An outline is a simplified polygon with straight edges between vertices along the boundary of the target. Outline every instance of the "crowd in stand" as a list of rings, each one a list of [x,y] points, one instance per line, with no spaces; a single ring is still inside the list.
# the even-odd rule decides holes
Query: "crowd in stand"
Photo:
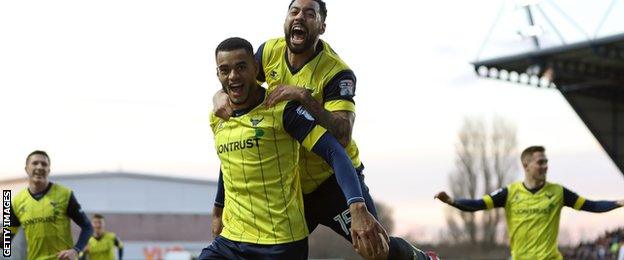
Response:
[[[584,242],[575,247],[571,248],[567,250],[563,250],[565,259],[592,260],[624,260],[624,227],[613,231],[608,232],[594,241],[592,242]]]

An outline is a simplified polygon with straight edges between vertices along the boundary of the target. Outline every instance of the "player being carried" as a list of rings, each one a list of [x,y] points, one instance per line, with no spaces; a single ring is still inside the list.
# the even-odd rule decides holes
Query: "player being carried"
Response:
[[[356,173],[344,149],[332,135],[317,124],[302,105],[295,101],[278,103],[269,108],[265,106],[266,90],[256,83],[256,78],[259,68],[253,57],[253,49],[250,43],[240,38],[229,38],[220,43],[215,52],[218,77],[233,109],[232,117],[226,121],[211,114],[210,124],[215,138],[215,148],[221,162],[220,182],[224,188],[220,198],[225,204],[215,208],[214,214],[223,220],[222,230],[212,243],[202,251],[198,259],[307,259],[308,251],[307,237],[309,233],[306,225],[298,165],[300,145],[324,159],[336,174],[337,182],[346,199],[345,206],[350,207],[353,221],[372,228],[370,233],[359,234],[362,242],[369,243],[370,238],[382,239],[383,228],[366,209]]]
[[[358,174],[360,184],[366,203],[366,210],[377,217],[373,201],[364,182],[363,165],[359,158],[359,152],[355,142],[351,137],[355,116],[355,105],[354,100],[356,85],[356,78],[352,70],[334,51],[327,43],[319,39],[326,29],[325,21],[327,14],[326,3],[321,0],[294,0],[289,4],[284,26],[284,37],[269,40],[262,44],[256,53],[256,60],[261,66],[257,79],[267,83],[269,94],[265,102],[266,106],[271,107],[285,100],[298,101],[310,112],[317,122],[335,136],[345,148]],[[346,205],[346,199],[341,193],[333,171],[322,158],[302,149],[300,155],[299,168],[304,196],[306,217],[308,228],[311,232],[321,223],[355,244],[359,241],[351,236],[359,237],[372,232],[372,226],[362,226],[349,220],[349,209]],[[422,259],[428,258],[420,251],[403,239],[396,237],[389,237],[389,251],[383,251],[385,241],[373,237],[366,247],[356,248],[359,254],[366,258],[395,259],[412,259],[415,255]],[[213,99],[215,114],[226,120],[233,111],[224,92],[218,92]],[[219,219],[215,218],[212,223],[217,226],[214,230],[219,230]]]

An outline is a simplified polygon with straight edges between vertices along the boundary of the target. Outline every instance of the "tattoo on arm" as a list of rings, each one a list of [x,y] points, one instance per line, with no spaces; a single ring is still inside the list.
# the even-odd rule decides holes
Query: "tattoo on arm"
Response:
[[[355,118],[355,114],[350,111],[340,111],[330,112],[326,110],[321,103],[315,100],[311,95],[307,94],[303,96],[302,104],[312,115],[316,119],[318,124],[326,128],[331,134],[335,136],[342,146],[345,147],[350,143],[351,139],[352,130]]]

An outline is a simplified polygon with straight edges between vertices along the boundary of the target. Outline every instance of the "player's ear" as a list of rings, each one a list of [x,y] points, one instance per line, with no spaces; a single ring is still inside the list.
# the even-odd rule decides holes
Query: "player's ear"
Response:
[[[320,35],[321,35],[325,32],[326,26],[327,25],[323,22],[321,27],[320,30]]]

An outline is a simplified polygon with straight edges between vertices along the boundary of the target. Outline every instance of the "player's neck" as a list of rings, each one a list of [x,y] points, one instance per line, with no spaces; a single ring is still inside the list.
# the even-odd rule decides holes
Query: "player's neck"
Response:
[[[37,194],[43,192],[48,187],[49,183],[49,181],[48,181],[40,183],[41,182],[33,182],[29,183],[28,188],[31,194]]]
[[[287,50],[287,54],[289,65],[296,70],[297,70],[303,67],[316,53],[316,48],[317,44],[314,44],[312,47],[305,51],[301,53],[296,54],[291,52],[290,50]]]
[[[544,186],[545,182],[544,180],[536,180],[529,178],[525,178],[525,179],[523,182],[524,186],[528,189],[532,189],[531,190],[540,188]]]

